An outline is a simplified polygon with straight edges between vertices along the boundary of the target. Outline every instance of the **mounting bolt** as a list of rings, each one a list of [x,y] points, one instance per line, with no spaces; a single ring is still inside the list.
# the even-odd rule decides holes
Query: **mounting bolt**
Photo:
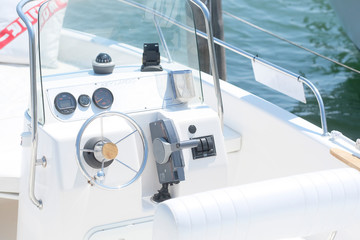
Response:
[[[47,164],[47,160],[45,156],[44,155],[41,159],[37,159],[36,164],[36,166],[40,166],[40,165],[44,168],[46,168]]]

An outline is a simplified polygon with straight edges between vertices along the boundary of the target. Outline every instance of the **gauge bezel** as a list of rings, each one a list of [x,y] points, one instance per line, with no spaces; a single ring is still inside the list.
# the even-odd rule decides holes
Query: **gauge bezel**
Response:
[[[58,94],[57,94],[54,100],[54,105],[57,111],[60,113],[64,115],[68,115],[72,114],[76,110],[77,104],[77,102],[75,98],[71,93],[67,92],[62,92]],[[70,100],[70,107],[61,107],[60,105],[60,101],[63,101],[59,99],[62,95],[64,97],[65,94],[69,99],[67,100]]]
[[[94,102],[95,106],[96,106],[101,109],[107,109],[111,107],[114,101],[114,97],[112,93],[109,89],[102,87],[97,89],[96,89],[93,94],[92,97],[92,101]],[[111,96],[111,101],[110,99],[109,103],[104,106],[99,103],[101,101],[96,101],[96,96],[100,91],[104,91]]]
[[[81,106],[86,108],[90,106],[91,105],[91,101],[92,101],[89,95],[85,94],[81,94],[78,98],[78,104]],[[80,99],[84,97],[86,97],[88,100],[89,101],[88,104],[85,104],[81,103]]]

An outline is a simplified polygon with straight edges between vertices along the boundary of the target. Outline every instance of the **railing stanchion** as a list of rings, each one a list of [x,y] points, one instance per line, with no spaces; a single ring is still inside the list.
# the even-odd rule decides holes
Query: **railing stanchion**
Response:
[[[29,187],[29,196],[32,202],[41,210],[43,206],[41,199],[37,199],[35,195],[35,180],[37,160],[38,136],[38,122],[37,99],[37,84],[36,79],[37,75],[36,70],[36,51],[35,32],[31,23],[28,17],[24,14],[23,9],[25,5],[34,0],[22,0],[17,6],[17,12],[19,16],[24,22],[26,26],[28,31],[29,41],[29,56],[30,70],[31,104],[30,111],[31,109],[31,160],[30,164]]]
[[[216,57],[214,42],[213,33],[212,34],[211,16],[209,11],[204,3],[199,0],[190,0],[190,3],[191,2],[200,9],[204,17],[204,20],[206,29],[208,45],[209,53],[209,57],[212,74],[213,79],[214,83],[215,94],[217,99],[217,106],[218,114],[220,121],[222,129],[224,124],[223,121],[223,116],[224,112],[221,92],[220,83],[217,64]]]

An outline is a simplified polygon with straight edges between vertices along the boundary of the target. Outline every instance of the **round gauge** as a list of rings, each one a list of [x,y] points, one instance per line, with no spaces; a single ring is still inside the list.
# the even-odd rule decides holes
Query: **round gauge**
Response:
[[[78,101],[79,105],[83,107],[87,107],[90,106],[91,102],[91,100],[89,96],[85,94],[83,94],[79,96]]]
[[[100,109],[105,109],[109,108],[112,104],[114,99],[112,94],[111,91],[106,88],[98,88],[93,94],[93,98],[92,96],[93,101],[97,107],[102,108]]]
[[[73,95],[67,92],[64,92],[60,93],[56,96],[54,102],[56,110],[62,114],[66,115],[70,114],[74,112],[76,108],[76,101]]]

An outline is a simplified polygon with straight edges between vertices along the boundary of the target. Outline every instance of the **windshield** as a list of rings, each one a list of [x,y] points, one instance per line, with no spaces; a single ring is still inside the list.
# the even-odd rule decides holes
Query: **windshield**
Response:
[[[111,56],[116,65],[141,65],[143,48],[144,43],[159,43],[161,62],[175,62],[197,70],[199,69],[195,30],[191,7],[187,1],[179,0],[139,0],[135,1],[115,0],[50,0],[41,7],[39,13],[39,25],[40,57],[43,76],[59,73],[63,73],[76,70],[91,69],[91,63],[98,53],[104,51],[111,52]]]
[[[121,111],[127,113],[158,109],[187,104],[196,105],[203,103],[203,98],[197,48],[197,43],[192,10],[188,1],[179,0],[49,0],[40,7],[38,24],[39,36],[39,56],[41,71],[39,99],[47,102],[53,115],[62,120],[74,120],[85,119],[103,110],[92,106],[89,111],[77,111],[71,115],[62,116],[54,106],[54,98],[61,92],[69,92],[77,98],[79,93],[91,96],[98,86],[109,86],[117,101],[110,110]],[[101,74],[95,70],[97,56],[102,53],[108,54],[115,66],[112,74]],[[160,54],[160,71],[150,70],[151,66],[144,71],[143,67],[148,65],[145,60],[149,57],[149,63],[159,62],[158,50]],[[152,59],[154,46],[156,46],[156,60]],[[123,88],[113,87],[124,84]],[[145,54],[145,49],[152,49]]]

